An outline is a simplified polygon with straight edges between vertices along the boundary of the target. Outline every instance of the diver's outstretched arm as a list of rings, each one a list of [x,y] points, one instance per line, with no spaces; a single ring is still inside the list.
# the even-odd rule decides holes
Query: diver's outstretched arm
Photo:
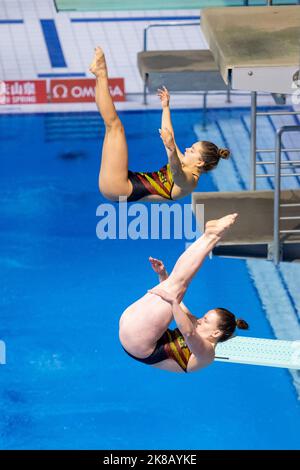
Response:
[[[151,257],[149,257],[149,260],[153,269],[158,276],[159,278],[159,282],[163,282],[165,280],[169,277],[169,275],[166,269],[164,264],[161,260]]]
[[[178,147],[175,140],[175,135],[171,118],[171,113],[169,104],[170,102],[170,95],[166,87],[164,85],[163,88],[158,90],[157,94],[160,98],[162,106],[162,111],[161,128],[164,129],[168,129],[172,135],[174,140],[175,148],[176,146],[177,155],[181,158],[184,156]],[[168,150],[166,146],[167,155],[168,154]]]
[[[163,129],[159,129],[160,136],[163,142],[166,149],[174,183],[178,186],[183,189],[188,188],[189,190],[197,185],[197,180],[190,169],[184,166],[183,160],[180,158],[180,154],[178,154],[177,149],[174,138],[171,132],[167,127]]]
[[[149,260],[154,271],[158,274],[160,283],[168,279],[169,275],[166,269],[164,263],[160,260],[149,256]],[[188,315],[190,319],[194,319],[196,318],[186,306],[182,301],[180,305],[182,311],[187,315]]]
[[[157,94],[161,100],[162,110],[161,128],[163,129],[165,128],[169,129],[174,139],[174,131],[171,118],[170,105],[169,107],[170,100],[170,96],[168,91],[166,87],[164,85],[163,88],[157,90]]]

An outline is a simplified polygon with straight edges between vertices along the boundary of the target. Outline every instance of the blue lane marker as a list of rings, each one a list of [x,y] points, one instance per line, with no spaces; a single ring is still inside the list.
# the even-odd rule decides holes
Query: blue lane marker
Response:
[[[48,51],[48,52],[52,67],[66,67],[67,65],[65,61],[62,49],[56,27],[54,20],[40,20],[41,25]]]
[[[0,24],[22,24],[25,22],[22,20],[10,20],[2,19],[1,21],[0,19]]]
[[[154,16],[150,17],[141,17],[107,18],[75,18],[71,19],[71,22],[77,23],[94,22],[128,22],[133,21],[131,22],[138,21],[174,21],[179,20],[177,21],[186,20],[199,20],[199,24],[200,22],[200,17],[198,16],[165,16],[161,17],[157,16]]]
[[[233,158],[231,159],[235,172],[236,176],[241,187],[241,189],[246,190],[247,188],[245,183],[239,171],[239,169],[234,159]],[[216,119],[215,124],[220,134],[225,147],[229,149],[230,147],[229,143],[226,137],[218,120],[217,121]]]
[[[86,77],[86,74],[84,73],[40,73],[36,75],[40,78],[47,78],[64,77]]]

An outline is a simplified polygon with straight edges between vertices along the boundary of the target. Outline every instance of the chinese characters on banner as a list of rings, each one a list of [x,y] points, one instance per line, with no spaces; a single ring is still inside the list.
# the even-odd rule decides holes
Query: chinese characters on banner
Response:
[[[11,104],[35,104],[46,103],[47,101],[46,81],[35,80],[27,81],[19,80],[21,81],[0,81],[0,104],[10,105]]]
[[[48,83],[44,80],[38,80],[0,81],[0,105],[9,105],[16,104],[20,105],[27,104],[58,103],[70,103],[95,102],[95,79],[53,79]],[[114,101],[125,101],[125,90],[123,78],[114,78],[109,80],[109,86],[111,95]]]

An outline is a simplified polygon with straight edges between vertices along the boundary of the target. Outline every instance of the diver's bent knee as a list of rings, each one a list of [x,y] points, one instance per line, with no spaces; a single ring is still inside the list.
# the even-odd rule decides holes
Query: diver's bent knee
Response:
[[[115,192],[103,189],[102,188],[100,184],[99,189],[100,193],[102,194],[104,198],[113,202],[118,202],[121,197],[124,198],[128,197],[128,194],[126,194],[126,191]]]
[[[108,182],[106,177],[102,179],[100,176],[99,183],[99,190],[104,197],[109,200],[113,202],[119,201],[120,196],[121,197],[129,197],[129,196],[132,191],[130,187],[127,182],[116,184],[112,184],[112,181]]]
[[[171,273],[167,280],[163,281],[163,288],[167,291],[172,293],[176,295],[181,295],[183,291],[184,293],[188,287],[188,284],[185,278],[181,276],[173,275],[175,274]]]
[[[100,191],[103,197],[108,200],[112,202],[116,202],[118,201],[120,196],[119,195],[104,191],[103,192],[100,188]]]
[[[124,132],[124,128],[122,123],[119,117],[118,116],[114,116],[114,117],[106,121],[105,122],[106,131],[109,132],[117,131],[120,132]]]

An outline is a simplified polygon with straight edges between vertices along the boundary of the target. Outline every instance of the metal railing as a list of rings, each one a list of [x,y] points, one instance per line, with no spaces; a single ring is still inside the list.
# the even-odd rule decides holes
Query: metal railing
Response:
[[[283,234],[300,233],[300,230],[295,229],[291,230],[280,230],[280,220],[300,220],[300,216],[280,217],[280,207],[300,207],[300,203],[284,204],[280,204],[281,178],[281,164],[282,142],[282,135],[287,132],[300,132],[300,125],[294,125],[292,126],[283,126],[277,130],[276,135],[276,142],[275,165],[275,179],[274,202],[274,228],[273,241],[272,254],[273,260],[276,265],[278,264],[281,258],[281,248],[280,235]],[[296,174],[292,175],[296,177]]]
[[[150,29],[155,28],[165,27],[192,26],[200,26],[200,21],[201,17],[199,17],[199,21],[195,22],[187,22],[177,21],[158,23],[151,24],[144,28],[143,33],[143,51],[146,52],[148,51],[148,33]],[[202,128],[205,129],[206,127],[206,122],[207,100],[208,92],[204,90],[203,95],[203,115]],[[144,80],[143,97],[143,104],[147,105],[147,88],[148,86],[147,79]],[[226,93],[227,99],[227,103],[231,103],[230,98],[231,94],[230,85],[228,85]],[[198,93],[199,92],[193,92]]]
[[[178,21],[176,22],[171,22],[157,23],[149,25],[145,28],[144,27],[143,38],[143,50],[145,51],[149,50],[147,49],[148,41],[148,37],[147,37],[149,29],[158,27],[175,26],[200,26],[200,21],[196,22],[187,22],[183,23],[183,22]]]
[[[145,53],[148,49],[148,31],[153,28],[157,28],[169,26],[171,27],[180,26],[200,26],[200,21],[194,22],[193,22],[171,21],[173,22],[156,23],[148,25],[143,31],[143,50]],[[147,90],[148,84],[147,79],[146,77],[144,81],[143,94],[143,104],[147,105]]]
[[[273,6],[273,4],[273,0],[266,0],[266,6]],[[249,0],[244,0],[244,4],[243,6],[251,6],[251,4],[249,5]],[[287,5],[286,3],[281,3],[283,4],[278,3],[277,2],[274,6]],[[300,0],[295,0],[295,3],[290,3],[293,4],[300,4]]]
[[[257,92],[251,92],[251,133],[250,152],[251,156],[250,169],[250,190],[256,190],[257,178],[271,177],[275,175],[266,174],[262,175],[257,175],[257,165],[272,164],[272,162],[258,162],[256,158],[258,153],[275,153],[275,150],[271,149],[256,149],[257,141],[257,117],[262,116],[275,116],[296,115],[300,115],[300,111],[273,111],[257,112]],[[285,149],[285,148],[281,150],[284,152],[296,152],[300,151],[300,149]],[[291,165],[299,165],[295,162],[283,162],[282,166],[288,163]],[[284,174],[281,176],[297,176],[297,174],[289,175],[291,174]]]
[[[280,222],[284,220],[300,220],[300,216],[284,216],[280,217],[280,209],[290,207],[300,207],[300,203],[286,204],[280,204],[281,182],[281,177],[299,177],[300,173],[295,171],[291,172],[283,172],[284,169],[289,170],[295,169],[300,167],[300,160],[284,161],[281,158],[283,154],[300,152],[300,148],[285,148],[282,144],[282,134],[289,132],[300,132],[300,125],[295,125],[283,126],[276,131],[275,149],[256,148],[257,142],[257,117],[264,116],[285,116],[300,115],[300,111],[271,111],[257,112],[257,92],[251,92],[251,152],[250,185],[250,190],[256,190],[257,182],[259,178],[274,178],[274,215],[273,238],[273,243],[269,246],[268,259],[272,259],[276,265],[279,263],[282,257],[282,252],[281,235],[285,234],[300,233],[300,230],[280,230]],[[267,171],[263,174],[257,174],[257,166],[274,165],[274,174]],[[275,161],[267,160],[257,161],[257,154],[268,154],[275,153]]]

